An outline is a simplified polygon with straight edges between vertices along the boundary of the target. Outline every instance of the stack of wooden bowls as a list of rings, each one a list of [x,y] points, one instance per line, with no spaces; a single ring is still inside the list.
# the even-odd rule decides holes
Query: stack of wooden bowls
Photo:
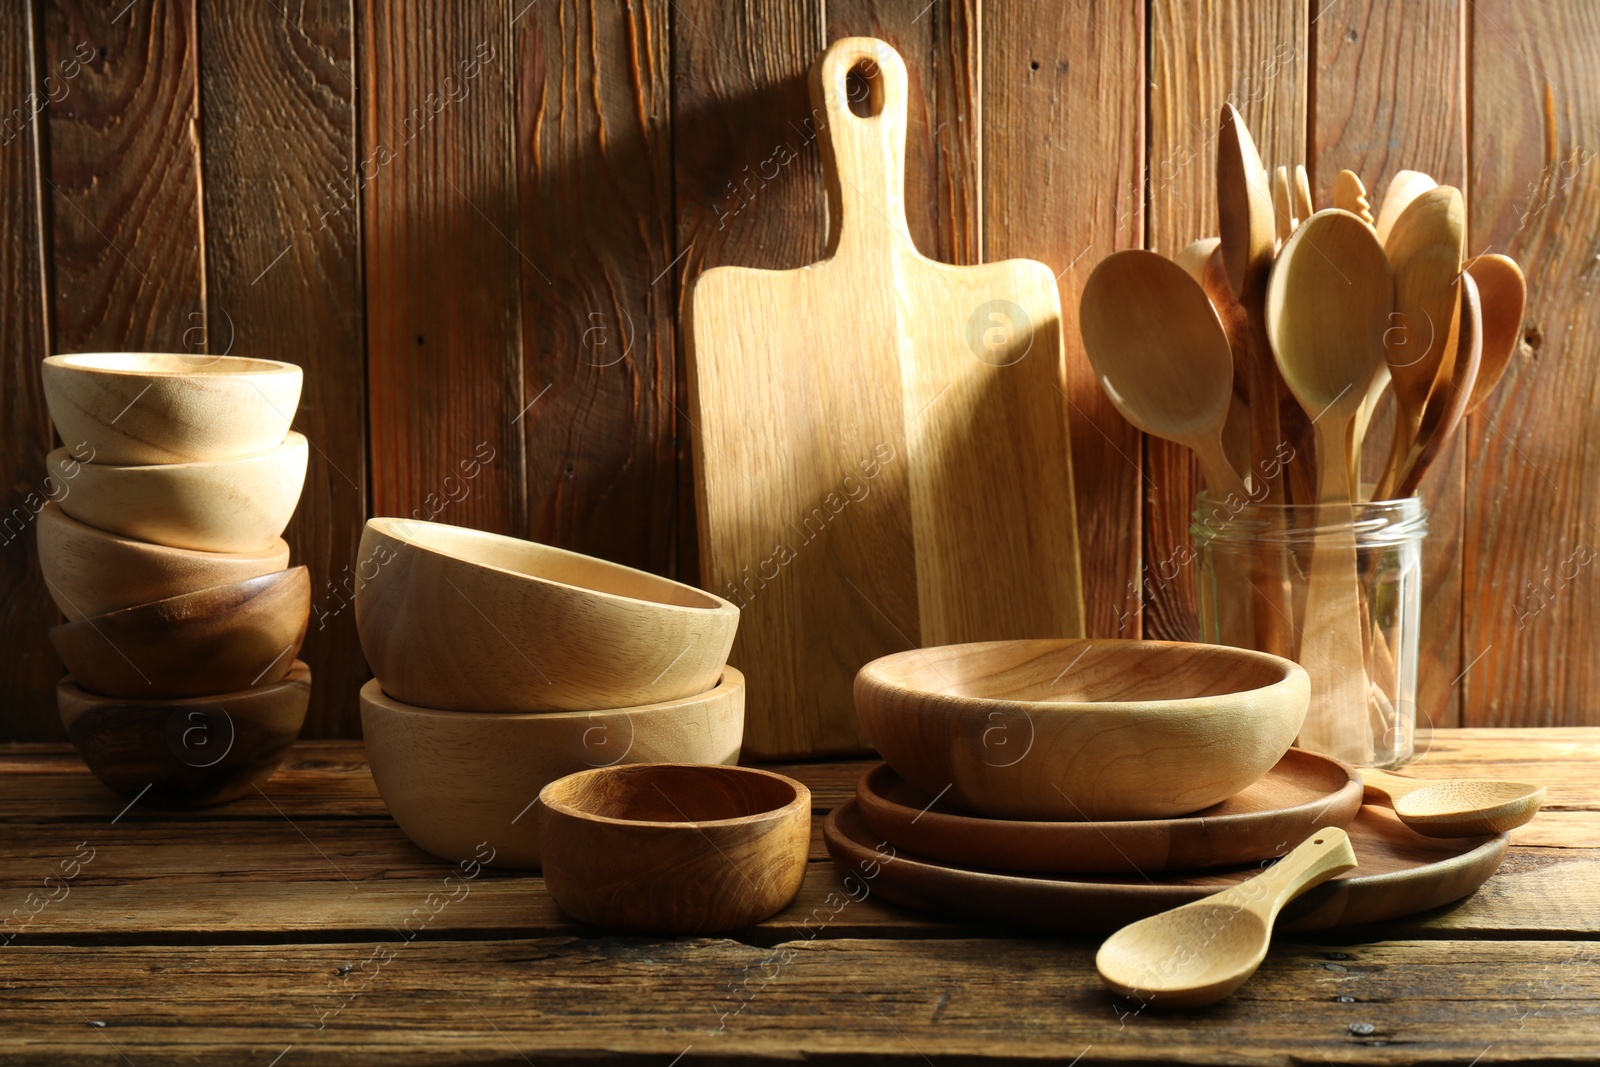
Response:
[[[270,776],[299,732],[309,700],[310,671],[296,658],[310,618],[310,580],[305,566],[288,568],[289,548],[281,536],[301,496],[307,465],[308,441],[288,428],[298,405],[303,373],[293,364],[245,358],[147,353],[107,353],[51,356],[43,364],[44,395],[63,446],[48,457],[51,504],[38,514],[38,543],[42,571],[53,599],[68,620],[49,634],[70,675],[58,685],[58,704],[68,735],[91,769],[113,790],[167,805],[200,805],[230,800]]]
[[[545,784],[586,769],[636,763],[734,764],[743,735],[744,678],[726,662],[739,617],[736,606],[698,589],[620,565],[516,538],[442,524],[391,518],[370,519],[361,542],[355,603],[360,640],[375,677],[361,692],[363,734],[374,781],[401,829],[423,850],[453,862],[493,854],[496,866],[537,870],[540,864],[538,794]]]

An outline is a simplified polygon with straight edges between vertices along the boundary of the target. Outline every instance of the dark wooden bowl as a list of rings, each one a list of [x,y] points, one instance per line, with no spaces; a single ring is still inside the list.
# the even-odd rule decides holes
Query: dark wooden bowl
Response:
[[[243,691],[203,697],[160,700],[109,699],[85,692],[68,677],[57,686],[58,706],[68,736],[92,772],[110,789],[125,795],[142,797],[141,803],[175,807],[198,807],[232,800],[271,776],[300,732],[309,701],[311,674],[305,662],[296,661],[285,679]]]
[[[553,898],[562,909],[582,921],[611,928],[675,934],[708,934],[751,926],[777,913],[795,897],[803,881],[810,839],[810,792],[805,785],[781,775],[753,768],[673,764],[631,764],[579,772],[546,785],[540,793],[542,873]]]
[[[295,660],[307,630],[311,597],[309,570],[301,566],[55,626],[49,637],[77,685],[87,693],[132,699],[176,698],[238,692],[285,678]]]

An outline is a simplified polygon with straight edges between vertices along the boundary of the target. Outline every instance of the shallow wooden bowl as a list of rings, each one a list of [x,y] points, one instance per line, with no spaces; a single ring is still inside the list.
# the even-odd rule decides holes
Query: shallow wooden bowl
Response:
[[[544,784],[579,770],[615,764],[662,761],[716,764],[737,762],[743,736],[744,677],[730,666],[709,692],[671,702],[611,711],[514,714],[430,710],[407,705],[385,694],[375,678],[360,693],[362,728],[370,768],[378,790],[402,831],[422,849],[449,862],[481,857],[480,843],[494,849],[494,866],[536,870],[541,862],[537,797]]]
[[[213,553],[267,549],[284,531],[300,498],[307,468],[308,442],[302,434],[292,432],[282,444],[263,452],[233,459],[170,464],[122,465],[78,462],[65,447],[51,453],[46,464],[63,489],[56,501],[66,514],[87,525],[138,540]]]
[[[187,807],[222,803],[242,795],[271,776],[300,732],[309,701],[311,677],[307,664],[296,660],[285,679],[237,692],[185,699],[131,700],[108,698],[85,692],[69,677],[57,685],[59,714],[69,737],[91,771],[110,789],[155,805]]]
[[[312,590],[307,567],[301,566],[56,626],[49,631],[52,643],[80,689],[103,696],[142,699],[183,697],[232,692],[278,681],[289,672],[306,634]]]
[[[598,769],[575,774],[545,786],[540,795],[545,882],[558,906],[580,920],[604,927],[672,934],[709,934],[752,926],[784,908],[796,896],[804,877],[810,841],[810,792],[803,784],[773,772],[744,767],[696,767],[668,764],[642,764]]]
[[[279,537],[265,549],[247,552],[212,553],[152,544],[112,534],[75,521],[53,504],[42,509],[37,519],[40,566],[53,600],[70,622],[283,570],[289,562],[289,545]]]
[[[435,523],[377,517],[367,522],[359,554],[355,606],[360,640],[371,668],[388,695],[419,707],[496,712],[606,709],[662,702],[709,691],[724,666],[737,627],[738,609],[724,600],[687,585],[583,555],[511,537]]]
[[[855,683],[855,701],[864,727],[883,758],[909,783],[970,812],[1010,819],[1103,820],[1167,817],[1198,811],[1238,793],[1266,773],[1290,747],[1306,714],[1310,686],[1305,670],[1284,658],[1225,646],[1141,641],[1035,640],[981,643],[915,650],[880,658],[860,670]]]
[[[262,452],[283,442],[298,406],[302,383],[302,369],[290,363],[227,356],[122,352],[47,356],[42,367],[44,393],[50,414],[64,444],[81,460],[110,464],[159,464],[222,459]]]

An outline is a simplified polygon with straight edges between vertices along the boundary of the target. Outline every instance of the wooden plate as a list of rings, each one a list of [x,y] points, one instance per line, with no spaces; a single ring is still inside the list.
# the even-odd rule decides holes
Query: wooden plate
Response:
[[[884,763],[867,772],[856,786],[860,818],[874,832],[892,844],[928,859],[964,866],[1037,873],[1125,873],[1191,870],[1247,863],[1284,854],[1320,827],[1348,825],[1362,805],[1363,787],[1357,774],[1342,763],[1318,754],[1291,749],[1265,777],[1230,799],[1187,817],[1106,822],[1065,822],[1004,820],[971,815],[942,801],[934,802]]]
[[[1201,898],[1254,875],[1257,865],[1189,874],[1053,877],[992,872],[942,865],[897,849],[869,829],[852,799],[830,813],[823,831],[828,851],[840,865],[869,879],[874,893],[910,907],[960,917],[1061,932],[1106,933],[1137,920]],[[1366,805],[1347,827],[1360,866],[1311,890],[1285,908],[1277,927],[1286,930],[1315,930],[1385,921],[1435,908],[1471,894],[1494,872],[1506,854],[1508,835],[1453,839],[1428,839],[1408,829],[1388,810]]]

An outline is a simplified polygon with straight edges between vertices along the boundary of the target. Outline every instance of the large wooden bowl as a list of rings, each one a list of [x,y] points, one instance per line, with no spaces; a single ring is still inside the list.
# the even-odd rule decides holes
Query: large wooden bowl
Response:
[[[306,633],[311,601],[311,584],[307,567],[301,566],[56,626],[50,630],[51,641],[79,688],[101,696],[143,699],[200,696],[237,691],[278,681],[289,673]]]
[[[70,622],[283,570],[288,565],[289,545],[280,537],[264,549],[250,552],[210,553],[153,544],[122,537],[85,525],[65,515],[58,506],[49,504],[37,517],[40,566],[53,600]]]
[[[212,552],[252,551],[267,548],[284,532],[300,498],[307,468],[308,442],[302,434],[291,432],[285,442],[267,451],[235,459],[147,465],[116,465],[78,462],[65,447],[51,453],[46,464],[63,490],[55,500],[66,514],[87,525],[138,540],[176,547]]]
[[[154,805],[188,807],[222,803],[244,794],[271,776],[300,732],[309,701],[311,677],[307,664],[296,661],[286,678],[239,692],[184,699],[144,700],[111,699],[85,692],[69,677],[57,685],[59,712],[69,737],[91,771],[110,789]]]
[[[545,882],[558,906],[580,920],[609,928],[673,934],[710,934],[754,925],[788,906],[803,882],[809,848],[811,795],[806,786],[785,776],[753,768],[646,764],[598,769],[575,774],[545,786],[540,795]]]
[[[478,856],[481,842],[494,850],[496,867],[538,869],[541,855],[536,799],[544,784],[579,770],[616,764],[660,761],[719,764],[737,762],[743,734],[744,676],[726,667],[718,685],[703,694],[661,704],[607,711],[515,714],[428,710],[407,705],[385,694],[375,678],[360,691],[363,737],[374,782],[401,830],[420,848],[442,859],[457,862]]]
[[[46,357],[43,363],[43,385],[49,412],[64,444],[81,460],[111,464],[159,464],[222,459],[262,452],[283,442],[297,408],[302,384],[302,369],[289,363],[236,357],[159,353],[86,353]]]
[[[1011,819],[1102,820],[1166,817],[1187,814],[1227,799],[1264,775],[1290,747],[1308,709],[1310,680],[1294,662],[1267,654],[1222,646],[1139,641],[1035,640],[979,643],[909,651],[881,658],[861,669],[855,683],[855,701],[865,729],[882,756],[905,780],[970,812]]]
[[[389,696],[422,708],[499,712],[606,709],[668,701],[709,691],[723,669],[738,622],[737,607],[697,588],[583,555],[511,537],[435,523],[377,517],[367,522],[358,557],[355,608],[360,640],[372,670]]]

